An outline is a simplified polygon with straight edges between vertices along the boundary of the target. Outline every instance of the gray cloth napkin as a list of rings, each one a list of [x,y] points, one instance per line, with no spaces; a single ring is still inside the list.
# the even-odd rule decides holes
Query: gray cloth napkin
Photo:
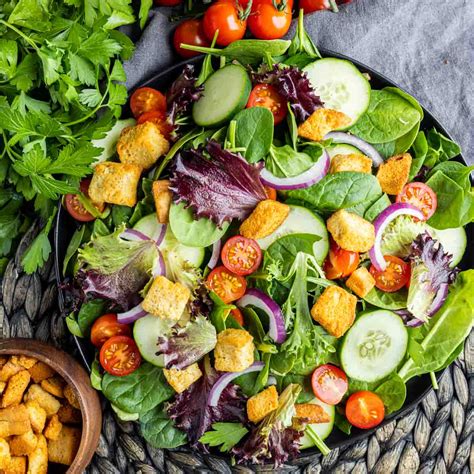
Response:
[[[342,6],[338,15],[331,12],[317,12],[305,17],[305,27],[318,46],[344,54],[361,62],[385,75],[419,100],[421,104],[433,113],[462,148],[465,157],[470,163],[474,163],[474,134],[472,130],[474,123],[474,0],[356,0],[350,5]],[[148,78],[170,66],[180,59],[172,52],[171,35],[175,25],[168,21],[169,9],[154,9],[147,27],[137,42],[136,51],[132,59],[125,64],[128,79],[127,86],[132,88]],[[289,35],[293,35],[294,23]]]

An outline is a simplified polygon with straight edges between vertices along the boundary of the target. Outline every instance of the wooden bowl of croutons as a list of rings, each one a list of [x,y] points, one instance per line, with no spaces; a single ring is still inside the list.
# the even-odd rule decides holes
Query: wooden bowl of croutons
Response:
[[[40,341],[18,338],[0,340],[0,474],[44,474],[50,472],[82,473],[89,463],[96,449],[101,431],[102,417],[100,402],[97,394],[90,385],[89,376],[79,363],[66,353]]]

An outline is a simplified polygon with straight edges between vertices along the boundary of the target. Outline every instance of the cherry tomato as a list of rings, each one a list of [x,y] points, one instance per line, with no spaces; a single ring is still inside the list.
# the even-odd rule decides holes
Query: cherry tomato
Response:
[[[378,425],[384,420],[385,410],[383,402],[379,396],[372,392],[368,391],[360,391],[352,394],[347,401],[345,411],[348,421],[355,426],[362,429],[369,429]]]
[[[270,110],[274,117],[274,124],[277,125],[283,121],[287,114],[287,104],[284,98],[282,97],[274,86],[267,84],[257,84],[252,90],[246,106],[247,108],[254,107],[264,107]]]
[[[372,264],[370,268],[370,272],[374,278],[376,287],[385,292],[393,292],[397,291],[407,284],[410,280],[411,269],[410,265],[398,257],[386,255],[385,260],[388,264],[386,269],[382,271],[377,270]]]
[[[277,8],[270,2],[260,0],[256,2],[248,19],[248,26],[253,36],[254,36],[258,39],[266,40],[279,39],[287,33],[290,26],[292,17],[290,8],[286,5],[282,4]]]
[[[277,192],[275,189],[268,186],[264,186],[265,191],[267,198],[268,199],[273,200],[277,200]]]
[[[356,252],[345,250],[338,246],[335,241],[331,238],[330,250],[325,262],[323,268],[328,279],[336,279],[348,276],[358,267],[360,259],[359,258],[359,254]]]
[[[261,262],[262,256],[262,252],[258,244],[255,240],[240,236],[235,236],[227,240],[222,249],[221,254],[221,258],[224,265],[229,271],[241,276],[249,275],[257,270]]]
[[[210,272],[207,278],[206,282],[208,289],[214,291],[224,303],[228,304],[242,297],[245,293],[247,285],[246,280],[241,276],[231,273],[225,266],[219,266]]]
[[[204,33],[211,42],[217,29],[219,32],[216,42],[218,46],[226,46],[234,41],[242,39],[245,33],[247,22],[245,19],[241,19],[242,15],[236,4],[226,1],[214,3],[206,10],[203,19],[203,25]]]
[[[204,33],[202,22],[197,19],[190,19],[184,21],[178,25],[173,34],[173,44],[176,51],[179,55],[185,58],[190,58],[199,55],[201,53],[180,48],[181,43],[199,46],[209,46],[210,42],[207,38]]]
[[[132,95],[130,101],[130,108],[135,118],[137,118],[144,113],[157,110],[164,112],[166,111],[166,98],[162,93],[155,89],[148,87],[144,87],[136,90]]]
[[[315,369],[312,375],[311,382],[313,391],[316,397],[325,403],[332,405],[337,405],[342,399],[348,389],[348,380],[346,374],[339,368],[330,364],[325,364]]]
[[[231,309],[230,316],[233,317],[240,326],[244,326],[244,319],[241,311],[237,308],[236,308],[232,310]]]
[[[94,323],[91,329],[91,341],[93,345],[99,348],[111,337],[120,335],[131,336],[132,332],[128,325],[118,322],[116,314],[110,313],[111,314],[106,314],[98,318]]]
[[[67,210],[72,217],[78,221],[83,222],[89,222],[95,220],[95,218],[92,214],[88,212],[79,199],[79,194],[65,194],[65,205]],[[80,191],[87,197],[89,197],[88,190],[90,185],[91,179],[83,179],[80,184]],[[96,207],[99,212],[103,212],[105,205],[103,204],[94,203],[93,205]]]
[[[167,121],[166,114],[161,111],[156,110],[152,111],[146,112],[139,116],[136,123],[141,124],[150,121],[154,123],[159,129],[163,136],[168,140],[175,128]]]
[[[176,6],[181,4],[183,0],[154,0],[154,3],[158,6]]]
[[[412,182],[405,185],[401,193],[397,195],[396,202],[400,202],[409,203],[421,210],[425,216],[424,220],[428,220],[435,212],[437,207],[437,197],[434,191],[427,185],[421,182]]]
[[[321,10],[327,10],[331,9],[331,4],[330,6],[329,0],[299,0],[299,8],[304,10],[305,14]]]
[[[106,340],[100,351],[100,362],[105,371],[116,376],[125,376],[135,371],[141,365],[141,356],[138,348],[134,340],[130,337],[121,335],[117,335]]]

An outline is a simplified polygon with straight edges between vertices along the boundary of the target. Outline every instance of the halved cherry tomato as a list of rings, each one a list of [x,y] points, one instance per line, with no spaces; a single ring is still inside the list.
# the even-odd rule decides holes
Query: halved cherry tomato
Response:
[[[159,6],[176,6],[181,4],[183,0],[154,0],[154,3]]]
[[[237,308],[234,309],[230,311],[230,316],[233,317],[240,326],[244,326],[244,319],[241,311]]]
[[[258,244],[255,240],[240,236],[234,236],[225,243],[221,251],[221,258],[224,265],[229,271],[241,276],[249,275],[257,270],[261,262],[262,256],[262,252]]]
[[[166,111],[166,98],[162,93],[155,89],[148,87],[143,87],[136,90],[132,95],[130,101],[130,108],[135,118],[137,118],[144,113],[157,110],[164,112]]]
[[[338,246],[336,242],[331,238],[329,254],[324,263],[323,268],[327,278],[332,280],[348,276],[358,267],[360,259],[358,253],[356,252],[345,250]]]
[[[135,371],[141,365],[141,356],[138,348],[135,342],[131,337],[118,335],[107,339],[101,348],[99,357],[102,368],[112,375],[119,376],[125,376]]]
[[[206,282],[208,289],[215,292],[223,302],[227,304],[240,298],[244,295],[247,287],[246,281],[243,277],[230,272],[225,266],[219,266],[210,272],[207,278]]]
[[[216,31],[219,30],[219,33],[216,42],[218,46],[226,46],[234,41],[242,39],[245,34],[247,23],[242,11],[235,2],[222,1],[211,4],[204,14],[203,21],[203,26],[204,32],[209,41],[212,41]]]
[[[267,84],[257,84],[252,90],[246,106],[247,108],[254,107],[264,107],[271,111],[274,117],[274,124],[277,125],[283,121],[287,114],[287,104],[284,98],[282,97],[274,86]]]
[[[409,203],[421,210],[425,216],[425,220],[427,220],[435,213],[437,206],[437,197],[435,192],[427,185],[421,182],[412,182],[405,185],[401,193],[396,196],[396,202]]]
[[[352,394],[347,401],[345,411],[348,421],[355,426],[362,429],[369,429],[378,425],[384,420],[385,410],[383,402],[379,396],[372,392],[368,391],[360,391]]]
[[[81,222],[89,222],[95,220],[95,218],[92,214],[88,212],[79,199],[79,194],[66,194],[64,200],[66,208],[70,215],[75,219]],[[80,191],[87,197],[89,197],[88,190],[90,185],[91,179],[83,179],[80,184]],[[105,205],[103,204],[93,203],[99,212],[103,212]]]
[[[117,321],[117,315],[113,313],[109,313],[98,318],[94,323],[91,329],[91,341],[93,345],[99,348],[111,337],[120,335],[131,336],[132,332],[130,326]]]
[[[268,186],[264,186],[265,191],[267,198],[268,199],[273,200],[277,200],[277,192],[275,189]]]
[[[156,110],[152,111],[146,112],[139,116],[136,123],[141,124],[150,121],[154,123],[158,128],[164,137],[168,140],[174,129],[172,125],[167,121],[165,112]]]
[[[173,34],[173,44],[176,51],[179,55],[185,58],[190,58],[198,55],[202,53],[194,51],[183,49],[179,46],[182,44],[188,44],[196,46],[209,46],[210,42],[205,35],[203,28],[202,21],[197,19],[190,19],[184,21],[178,25]]]
[[[411,269],[410,265],[401,259],[395,256],[386,255],[384,258],[388,264],[386,269],[382,271],[377,270],[372,264],[370,268],[370,272],[375,280],[375,286],[381,290],[387,292],[393,292],[397,291],[407,284],[410,281]]]
[[[266,40],[279,39],[287,33],[290,26],[292,17],[291,13],[291,9],[286,3],[280,2],[276,9],[272,1],[256,0],[252,8],[252,12],[248,19],[248,27],[252,34],[258,39]]]
[[[346,374],[339,368],[330,364],[325,364],[315,369],[311,378],[312,388],[316,397],[325,403],[332,405],[336,405],[341,401],[348,389],[348,380]]]

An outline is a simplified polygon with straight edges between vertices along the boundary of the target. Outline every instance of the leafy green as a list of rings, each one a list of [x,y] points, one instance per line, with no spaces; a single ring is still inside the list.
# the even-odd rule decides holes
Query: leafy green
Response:
[[[318,146],[310,146],[303,149],[303,151],[296,151],[292,146],[288,145],[278,146],[272,145],[265,161],[266,168],[274,175],[278,177],[288,177],[297,176],[310,168],[321,157],[323,149]]]
[[[87,336],[93,323],[97,318],[103,314],[105,307],[105,301],[101,299],[93,299],[83,304],[80,309],[77,318],[77,323],[83,337]]]
[[[376,201],[365,211],[364,218],[369,221],[374,221],[379,214],[386,208],[392,204],[388,196],[385,193]]]
[[[168,416],[165,410],[159,406],[158,406],[153,409],[145,413],[140,415],[139,419],[140,423],[140,431],[145,440],[154,447],[160,449],[171,449],[186,444],[187,440],[186,434],[182,431],[176,428],[173,421]]]
[[[396,292],[384,292],[374,287],[368,294],[363,297],[363,300],[370,304],[379,308],[394,310],[406,308],[407,304],[407,298],[408,294],[406,289],[402,289]]]
[[[204,444],[215,447],[220,445],[220,452],[228,452],[233,447],[248,433],[248,429],[244,427],[241,423],[217,422],[212,425],[212,431],[208,431],[198,440]]]
[[[415,220],[410,216],[404,216],[402,215],[393,220],[386,228],[383,234],[382,239],[381,247],[383,255],[393,255],[399,257],[407,257],[410,253],[412,244],[416,237],[426,230],[426,225],[424,221],[419,221]]]
[[[400,409],[403,405],[405,401],[407,391],[405,383],[398,375],[394,375],[377,387],[375,393],[380,396],[386,409],[386,414],[392,413]]]
[[[66,275],[68,269],[69,263],[73,257],[76,253],[82,243],[86,227],[84,224],[75,231],[68,245],[65,256],[63,262],[63,267],[62,269],[63,275]]]

